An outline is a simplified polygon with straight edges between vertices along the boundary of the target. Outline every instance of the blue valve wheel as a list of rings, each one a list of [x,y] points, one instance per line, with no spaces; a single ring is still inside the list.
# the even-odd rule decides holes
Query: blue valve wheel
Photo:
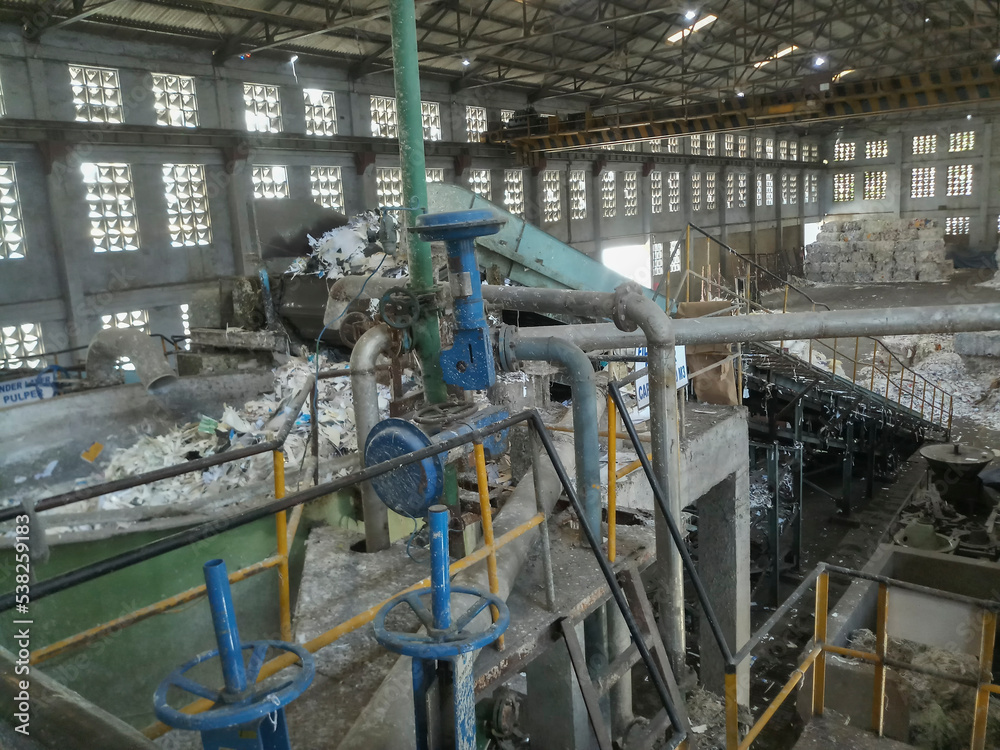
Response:
[[[274,640],[260,640],[243,643],[242,649],[252,651],[246,666],[246,681],[250,687],[243,696],[229,696],[221,689],[210,688],[186,676],[186,672],[198,665],[218,656],[219,650],[207,651],[171,672],[159,685],[154,695],[154,711],[158,719],[171,727],[196,731],[210,731],[249,723],[262,718],[291,702],[309,687],[315,675],[315,661],[313,656],[300,645]],[[300,674],[274,688],[255,684],[270,648],[295,654],[298,658],[301,666]],[[187,714],[167,703],[167,693],[171,686],[198,697],[213,701],[217,705],[202,714]]]
[[[378,612],[374,624],[376,638],[380,644],[393,652],[419,659],[446,659],[479,649],[496,640],[507,628],[510,622],[510,612],[505,602],[496,595],[481,592],[471,587],[451,586],[451,593],[476,597],[476,601],[460,615],[453,619],[451,627],[445,630],[438,630],[433,627],[433,617],[428,604],[423,601],[430,600],[432,589],[426,588],[400,595],[389,602]],[[390,631],[386,628],[386,617],[397,607],[405,604],[413,611],[426,629],[426,633],[413,633]],[[465,630],[479,614],[491,606],[497,607],[500,616],[487,629],[470,633]]]

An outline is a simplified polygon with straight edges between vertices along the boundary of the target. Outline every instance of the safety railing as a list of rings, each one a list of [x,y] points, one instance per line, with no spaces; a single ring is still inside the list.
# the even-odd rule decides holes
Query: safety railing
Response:
[[[540,415],[531,409],[491,425],[360,470],[350,475],[288,495],[283,491],[283,471],[274,474],[282,484],[274,500],[176,533],[121,554],[34,584],[31,599],[36,600],[270,516],[284,519],[286,511],[293,510],[293,524],[278,527],[279,534],[285,538],[284,555],[287,566],[287,546],[304,504],[471,442],[475,456],[485,544],[450,566],[451,576],[485,560],[491,592],[497,592],[496,552],[534,528],[540,528],[547,579],[547,597],[551,607],[554,597],[545,508],[539,503],[536,515],[494,539],[482,439],[526,422],[547,456],[572,507],[581,519],[586,517],[580,500]],[[659,696],[673,731],[666,748],[683,747],[687,734],[613,570],[603,553],[599,532],[582,523],[582,530]],[[45,648],[40,656],[44,659],[73,646],[91,641],[205,594],[203,585],[73,637],[73,643],[61,642]],[[312,654],[373,621],[380,608],[394,597],[429,585],[429,577],[332,628],[302,645]],[[232,583],[281,564],[282,546],[279,535],[279,555],[229,575]],[[297,662],[290,653],[263,664],[256,681],[261,682]],[[186,713],[198,713],[210,709],[214,702],[201,698],[181,709]],[[170,727],[157,722],[144,730],[147,737],[156,738],[170,731]],[[0,597],[0,611],[10,610],[15,604],[13,592]],[[281,617],[282,639],[291,641],[290,623]],[[289,598],[279,590],[279,606],[285,606]]]
[[[806,351],[799,353],[789,352],[784,339],[777,345],[780,351],[806,360],[810,366],[827,367],[833,377],[875,394],[950,434],[954,412],[954,395],[908,366],[880,339],[873,337],[853,337],[848,339],[833,339],[831,344],[817,339],[808,339]],[[675,305],[683,296],[686,301],[699,300],[707,293],[734,300],[734,310],[748,314],[757,313],[770,314],[776,311],[755,300],[754,289],[761,290],[761,280],[768,280],[768,289],[782,293],[782,313],[788,313],[789,297],[792,293],[804,299],[812,312],[822,309],[830,310],[829,305],[817,301],[805,291],[692,224],[686,228],[686,266],[671,302]],[[721,265],[708,256],[703,267],[708,275],[692,269],[692,232],[699,234],[718,246],[736,266],[730,275],[744,287],[734,290],[724,284]],[[743,366],[741,357],[738,374],[742,394]],[[862,354],[866,355],[871,352],[871,364],[861,361]],[[818,353],[827,361],[818,364],[813,356]],[[669,269],[667,275],[667,290],[672,289]],[[692,284],[702,286],[692,292]],[[840,363],[843,374],[836,372]],[[885,360],[884,368],[880,363],[880,357]]]
[[[676,521],[669,512],[662,487],[645,452],[641,449],[638,434],[625,406],[618,383],[610,383],[609,396],[639,457],[657,506],[665,519],[674,548],[679,553],[684,571],[691,580],[698,601],[726,665],[724,693],[726,750],[748,750],[787,699],[812,669],[811,709],[814,716],[824,714],[826,682],[826,654],[860,659],[875,664],[872,729],[879,737],[883,734],[886,691],[886,667],[911,671],[976,688],[976,695],[971,750],[985,750],[985,744],[990,695],[1000,694],[1000,685],[993,684],[993,659],[1000,602],[978,599],[890,578],[822,563],[809,573],[795,590],[737,652],[733,653],[724,635]],[[982,619],[979,655],[979,679],[972,681],[966,678],[895,660],[887,656],[889,603],[889,591],[894,588],[971,606],[980,612]],[[814,638],[808,652],[778,693],[751,727],[741,737],[738,694],[740,666],[751,658],[753,651],[814,587],[815,591]],[[829,611],[829,578],[833,574],[879,584],[875,653],[845,648],[828,643]],[[615,496],[614,483],[609,481],[609,521]],[[609,556],[613,554],[614,531],[609,527]]]

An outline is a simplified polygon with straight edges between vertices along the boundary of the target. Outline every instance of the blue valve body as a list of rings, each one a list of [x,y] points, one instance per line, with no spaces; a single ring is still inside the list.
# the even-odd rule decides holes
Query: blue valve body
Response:
[[[496,379],[494,358],[484,309],[479,271],[475,253],[475,237],[496,234],[504,222],[490,211],[481,209],[425,215],[418,217],[415,231],[426,241],[445,241],[448,256],[450,281],[456,325],[453,346],[441,353],[444,382],[469,390],[481,390],[492,386]]]

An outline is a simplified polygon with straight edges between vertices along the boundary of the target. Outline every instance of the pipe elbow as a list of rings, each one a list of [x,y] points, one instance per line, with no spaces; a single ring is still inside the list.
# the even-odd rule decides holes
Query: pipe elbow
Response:
[[[625,295],[622,301],[624,310],[624,318],[636,324],[646,335],[647,340],[650,346],[674,346],[676,340],[673,319],[651,299],[638,292],[633,292]]]
[[[354,374],[370,374],[374,373],[378,356],[389,353],[391,345],[391,334],[388,327],[383,323],[368,330],[359,338],[352,351],[350,362],[350,367],[353,379]]]
[[[518,359],[555,362],[561,365],[571,377],[574,385],[595,385],[596,381],[593,364],[580,347],[568,341],[555,337],[546,338],[520,338],[513,343],[513,350]]]
[[[120,385],[124,383],[124,375],[118,364],[122,357],[127,357],[147,391],[154,391],[168,385],[178,377],[169,364],[161,347],[151,336],[136,328],[109,328],[98,332],[92,339],[88,349],[86,364],[88,381],[94,386]]]

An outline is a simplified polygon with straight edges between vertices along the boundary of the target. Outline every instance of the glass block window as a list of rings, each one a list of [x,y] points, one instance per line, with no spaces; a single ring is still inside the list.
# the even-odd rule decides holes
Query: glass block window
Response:
[[[715,210],[717,205],[717,175],[713,171],[705,174],[705,198],[706,196],[705,206],[706,210]]]
[[[819,145],[814,143],[810,148],[810,161],[815,162],[819,162]]]
[[[733,157],[735,154],[735,134],[724,134],[724,156],[729,157]]]
[[[676,171],[668,172],[667,188],[668,190],[668,211],[672,213],[680,211],[680,173]]]
[[[423,137],[425,141],[438,141],[442,140],[442,130],[440,108],[439,102],[431,102],[421,101],[421,117],[423,132]]]
[[[700,155],[702,148],[702,138],[701,134],[691,134],[689,137],[690,154],[694,155]]]
[[[765,206],[774,206],[774,175],[768,172],[765,176]]]
[[[569,174],[569,195],[571,220],[581,220],[587,218],[586,174],[585,170],[571,170]]]
[[[282,119],[278,86],[250,83],[244,83],[244,98],[247,129],[252,132],[262,132],[277,133],[282,131]]]
[[[748,204],[748,173],[739,173],[737,176],[737,204],[739,208],[746,208]]]
[[[168,229],[173,247],[185,247],[207,245],[212,243],[212,236],[204,166],[199,164],[164,164],[162,169],[167,207],[167,215]]]
[[[780,140],[779,145],[778,156],[780,160],[788,160],[788,140]]]
[[[426,183],[444,183],[444,168],[426,168],[425,173]]]
[[[748,158],[749,154],[749,137],[741,134],[738,138],[738,150],[737,154],[739,158]]]
[[[949,217],[946,219],[945,234],[949,236],[966,235],[970,234],[971,218],[967,216],[961,217]]]
[[[681,271],[682,263],[679,240],[672,240],[669,245],[669,256],[670,260],[669,269],[671,273],[676,273]]]
[[[638,145],[635,141],[630,143],[622,144],[622,151],[627,152],[637,152]]]
[[[315,202],[328,208],[344,213],[345,209],[343,185],[341,167],[337,166],[312,166],[310,170],[310,176],[311,194]]]
[[[654,282],[656,278],[664,273],[663,250],[663,244],[658,242],[651,245],[651,270]]]
[[[116,328],[121,329],[136,328],[143,331],[148,327],[149,323],[148,312],[145,310],[133,310],[106,315],[101,315],[102,329]]]
[[[491,169],[471,169],[469,172],[469,180],[470,188],[473,192],[487,200],[492,201]]]
[[[693,211],[700,211],[702,207],[702,174],[699,172],[691,172],[691,206]]]
[[[197,127],[199,123],[197,97],[194,77],[170,74],[152,73],[152,88],[157,125],[177,127]]]
[[[398,123],[395,97],[371,96],[370,110],[371,114],[371,132],[373,137],[398,138]]]
[[[191,330],[190,323],[190,317],[189,304],[180,304],[179,308],[182,330],[182,335],[186,337],[190,337]],[[183,342],[182,347],[186,350],[190,350],[190,342],[189,338]]]
[[[805,176],[804,197],[804,203],[818,203],[818,175],[814,174],[808,174]]]
[[[788,183],[789,205],[797,205],[799,202],[799,191],[798,174],[790,174],[788,177]]]
[[[937,134],[914,136],[912,140],[912,153],[915,155],[924,155],[936,153],[937,145]]]
[[[663,173],[659,170],[653,170],[650,174],[651,214],[659,214],[663,212]]]
[[[514,116],[516,110],[510,109],[500,109],[500,119],[503,124],[507,124]]]
[[[624,173],[623,178],[623,195],[624,215],[629,218],[638,214],[638,171],[629,171]]]
[[[726,208],[731,209],[735,207],[735,173],[728,173],[726,176]]]
[[[951,133],[949,137],[949,152],[952,153],[971,151],[975,149],[975,131],[966,131],[957,133]]]
[[[789,141],[789,161],[798,161],[798,143],[795,141]]]
[[[544,223],[552,223],[560,221],[562,217],[561,184],[559,170],[544,170],[542,174],[542,197],[543,219]]]
[[[139,235],[130,168],[128,164],[100,163],[85,163],[80,165],[84,181],[94,251],[98,253],[128,251],[139,249]]]
[[[787,205],[790,203],[788,179],[789,175],[785,174],[781,174],[781,205]]]
[[[504,173],[504,207],[511,213],[522,218],[525,210],[524,199],[524,179],[523,170],[519,169],[506,169]]]
[[[10,162],[0,162],[0,259],[21,259],[25,257],[24,231],[21,209],[16,180],[15,165]]]
[[[680,137],[669,137],[666,144],[667,153],[674,154],[679,154],[681,151],[681,141]]]
[[[466,106],[466,115],[467,141],[474,143],[480,142],[487,131],[487,112],[485,108],[476,106]]]
[[[252,171],[253,197],[260,199],[277,199],[289,197],[289,187],[287,177],[287,170],[285,166],[273,165],[254,165]]]
[[[754,158],[758,159],[762,159],[764,155],[764,139],[760,137],[756,137],[754,141]]]
[[[854,200],[855,196],[855,175],[852,173],[839,173],[834,175],[833,180],[833,202],[849,202]]]
[[[606,170],[602,173],[601,182],[602,216],[605,218],[612,218],[616,216],[617,208],[616,173],[610,170]]]
[[[768,159],[774,159],[775,152],[773,139],[765,139],[765,157]]]
[[[662,153],[662,141],[663,140],[659,139],[648,141],[649,151],[651,153],[658,154]]]
[[[947,197],[971,196],[973,193],[973,165],[953,165],[948,167],[947,178]]]
[[[376,171],[376,186],[377,198],[379,206],[403,206],[402,173],[400,167],[378,167]]]
[[[834,148],[834,161],[850,161],[855,159],[856,155],[856,145],[854,142],[836,141]]]
[[[331,91],[316,89],[304,89],[303,93],[305,108],[306,131],[307,135],[325,136],[333,136],[337,134],[337,115],[335,93]]]
[[[913,168],[911,174],[911,198],[930,198],[935,196],[936,186],[936,167],[924,167],[922,168]]]
[[[866,159],[873,159],[888,158],[888,140],[881,140],[867,141],[865,152]]]
[[[708,156],[717,156],[717,137],[715,133],[704,134],[705,150],[705,154]]]
[[[864,173],[864,187],[863,200],[883,200],[886,198],[887,180],[887,171],[873,171]]]
[[[123,122],[122,100],[118,72],[114,69],[88,66],[68,65],[76,121],[119,124]]]
[[[762,174],[756,174],[756,204],[758,208],[763,206],[764,189],[763,187],[764,183]]]
[[[0,330],[0,345],[3,351],[3,360],[0,364],[0,369],[38,369],[44,367],[46,363],[42,356],[44,349],[40,323],[22,323],[14,326],[3,326]]]

